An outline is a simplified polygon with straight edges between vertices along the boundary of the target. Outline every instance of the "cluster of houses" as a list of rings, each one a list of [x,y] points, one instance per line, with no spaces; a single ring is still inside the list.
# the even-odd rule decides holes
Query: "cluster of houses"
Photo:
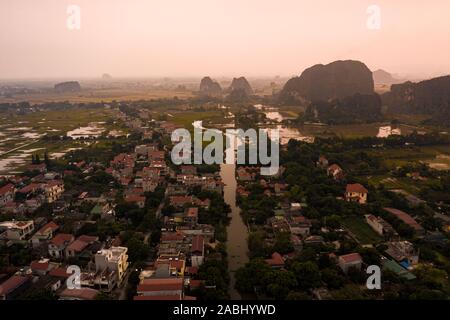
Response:
[[[11,277],[0,283],[0,300],[7,300],[12,299],[22,293],[31,286],[35,289],[48,289],[53,291],[62,299],[93,299],[101,292],[109,292],[121,285],[128,266],[127,247],[114,246],[111,242],[100,241],[97,236],[82,235],[78,237],[68,233],[62,233],[59,225],[53,221],[46,223],[38,228],[32,219],[28,221],[8,221],[0,223],[0,230],[4,230],[2,236],[12,242],[27,243],[37,252],[41,254],[41,258],[32,262],[29,266],[23,266]],[[80,273],[80,280],[81,288],[67,288],[67,280],[74,271],[69,269],[72,261],[84,261],[85,268]]]
[[[342,255],[336,255],[336,251],[340,248],[340,241],[327,242],[321,234],[332,231],[354,240],[358,240],[348,229],[334,229],[327,226],[322,227],[318,233],[312,231],[315,220],[306,218],[302,213],[307,203],[290,203],[286,201],[279,203],[273,217],[269,218],[264,226],[266,237],[265,241],[269,246],[274,244],[275,240],[274,235],[278,233],[287,233],[295,251],[284,255],[274,251],[269,258],[264,261],[273,268],[281,269],[285,267],[286,261],[295,256],[307,244],[321,244],[334,245],[335,250],[329,253],[329,256],[344,273],[348,273],[350,269],[361,270],[367,266],[360,254],[356,252],[352,252]],[[411,242],[402,240],[396,230],[386,221],[381,217],[366,213],[364,221],[379,235],[386,247],[381,257],[382,268],[390,270],[407,280],[411,280],[415,278],[411,270],[415,268],[419,262],[419,252]],[[358,183],[346,183],[346,176],[344,171],[339,165],[334,163],[330,164],[324,156],[320,156],[316,163],[317,167],[325,170],[328,176],[345,187],[343,197],[338,197],[338,199],[363,205],[367,204],[369,191],[362,185]],[[237,193],[242,197],[248,197],[250,193],[245,186],[257,183],[264,188],[264,194],[268,196],[282,196],[288,186],[275,178],[268,181],[259,178],[256,167],[239,167],[237,173],[239,182]],[[423,237],[428,241],[424,228],[412,217],[406,212],[393,208],[383,208],[385,212],[412,228],[416,236]],[[324,297],[324,287],[314,293],[317,298]],[[429,241],[437,241],[434,237],[430,237]]]
[[[9,176],[11,177],[0,177],[0,180],[3,185],[0,189],[0,208],[3,213],[20,214],[32,213],[44,203],[54,203],[60,198],[65,191],[62,179],[62,175],[54,172],[47,172],[45,164],[41,164],[39,167],[39,174],[31,178],[25,177]],[[36,165],[29,169],[34,170]]]

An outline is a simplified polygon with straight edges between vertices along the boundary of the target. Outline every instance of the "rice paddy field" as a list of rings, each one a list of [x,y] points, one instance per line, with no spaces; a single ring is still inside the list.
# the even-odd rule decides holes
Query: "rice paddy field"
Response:
[[[0,174],[13,174],[31,159],[31,155],[35,153],[40,154],[42,158],[45,151],[52,158],[62,157],[65,153],[78,148],[83,148],[89,142],[67,139],[63,140],[53,139],[45,139],[44,136],[65,136],[77,133],[84,136],[97,135],[113,129],[117,126],[112,120],[112,114],[111,110],[105,108],[93,109],[78,108],[75,110],[58,110],[38,111],[30,114],[20,115],[0,114]]]

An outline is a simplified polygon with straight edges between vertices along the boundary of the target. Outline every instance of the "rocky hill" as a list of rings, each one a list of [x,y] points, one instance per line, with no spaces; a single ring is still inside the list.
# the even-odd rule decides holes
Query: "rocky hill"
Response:
[[[374,94],[374,83],[372,73],[363,62],[347,60],[345,61],[336,61],[326,65],[318,64],[307,69],[298,77],[291,78],[285,85],[279,95],[279,100],[282,104],[287,103],[292,103],[299,100],[304,99],[312,101],[326,101],[330,99],[341,98],[358,94]]]
[[[81,91],[81,87],[78,81],[68,81],[68,82],[64,82],[55,84],[54,88],[56,92],[60,93],[71,92],[76,92]]]
[[[215,97],[216,96],[220,96],[222,93],[222,89],[219,83],[213,80],[209,77],[205,77],[201,79],[199,91],[201,96],[211,96]]]
[[[381,107],[382,105],[380,96],[377,94],[364,95],[359,93],[352,96],[326,101],[320,101],[312,102],[305,111],[304,117],[304,121],[320,122],[330,124],[370,123],[382,120]]]
[[[232,82],[228,90],[230,93],[236,90],[244,90],[244,91],[247,95],[251,95],[253,94],[253,90],[249,83],[245,77],[241,77],[237,78],[233,78]]]
[[[409,81],[401,84],[395,84],[391,86],[391,91],[382,95],[382,100],[384,105],[388,106],[388,111],[396,113],[423,114],[430,115],[434,123],[445,125],[450,125],[450,75],[414,83]]]

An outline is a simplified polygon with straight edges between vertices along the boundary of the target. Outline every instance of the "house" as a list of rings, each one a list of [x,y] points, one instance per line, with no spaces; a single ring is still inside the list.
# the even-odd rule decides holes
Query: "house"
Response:
[[[143,179],[142,180],[142,187],[144,192],[154,192],[155,190],[158,186],[158,180],[156,179],[145,178]]]
[[[161,279],[151,278],[142,280],[140,284],[137,287],[137,292],[138,296],[146,296],[157,297],[168,296],[173,297],[173,299],[183,299],[183,278],[169,278]]]
[[[358,183],[354,183],[356,184],[348,184],[346,188],[345,197],[346,201],[353,202],[358,202],[359,204],[363,204],[367,203],[368,190],[365,187]]]
[[[204,260],[204,237],[200,235],[195,235],[192,240],[191,255],[191,265],[194,267],[199,267],[203,264]]]
[[[97,296],[99,293],[99,291],[91,288],[69,289],[67,288],[61,292],[60,296],[60,300],[95,300]]]
[[[0,234],[0,238],[6,239],[7,240],[20,241],[24,240],[30,236],[34,230],[34,222],[31,220],[27,221],[8,221],[0,222],[0,230],[7,230]]]
[[[29,277],[19,276],[14,275],[1,284],[0,285],[0,300],[12,300],[27,289],[28,288],[30,283],[30,279]]]
[[[362,260],[362,258],[359,253],[352,253],[350,254],[342,255],[338,257],[338,264],[344,273],[348,272],[350,268],[354,268],[358,270],[361,270]]]
[[[191,208],[187,208],[186,211],[184,218],[184,222],[194,226],[198,223],[198,208],[196,207],[189,207]]]
[[[170,199],[170,205],[171,205],[176,208],[181,208],[189,204],[193,204],[194,200],[192,196],[171,196]]]
[[[419,234],[423,234],[425,231],[421,225],[413,218],[408,214],[407,213],[397,209],[393,208],[384,208],[384,210],[393,215],[412,228],[415,232]]]
[[[127,269],[129,265],[127,251],[129,250],[125,247],[111,247],[111,248],[98,251],[95,255],[95,263],[96,271],[99,272],[106,270],[114,271],[116,274],[118,283],[121,284],[124,277]]]
[[[329,163],[326,157],[322,155],[321,155],[316,163],[316,166],[321,168],[323,169],[327,168]]]
[[[332,177],[334,180],[339,181],[344,179],[344,172],[342,168],[340,166],[336,164],[333,164],[328,167],[327,172],[328,176]]]
[[[68,234],[60,233],[55,236],[50,242],[48,246],[48,251],[51,258],[59,259],[63,259],[65,256],[65,251],[67,246],[72,243],[75,239],[75,238],[72,234]]]
[[[139,195],[135,194],[130,194],[126,196],[125,197],[125,202],[134,203],[140,208],[144,208],[145,206],[146,197],[144,196]]]
[[[31,269],[34,275],[43,276],[49,273],[49,272],[58,265],[51,263],[49,259],[42,259],[38,261],[33,261],[30,265],[30,269]]]
[[[285,263],[283,257],[278,252],[274,252],[271,256],[271,258],[270,259],[266,259],[265,262],[274,269],[279,269],[284,267],[285,265]]]
[[[15,196],[16,189],[13,184],[9,183],[4,186],[0,188],[0,207],[5,205],[9,202],[13,201]]]
[[[64,185],[63,181],[59,180],[52,180],[47,183],[43,187],[47,203],[52,203],[56,201],[64,192]]]
[[[291,233],[295,235],[300,235],[304,237],[308,236],[310,233],[310,229],[312,225],[311,221],[306,218],[307,217],[301,216],[294,216],[289,219],[288,222],[290,230]]]
[[[406,269],[410,268],[418,264],[419,260],[419,252],[415,249],[413,244],[408,241],[396,241],[394,242],[388,242],[388,247],[385,252],[396,261]]]
[[[40,242],[43,241],[51,240],[53,237],[55,233],[59,228],[59,227],[55,222],[51,221],[45,225],[34,234],[31,240],[32,243],[34,247],[39,245]]]
[[[86,249],[91,245],[98,241],[98,237],[94,236],[91,236],[83,235],[79,237],[74,241],[67,246],[66,251],[66,258],[79,256]]]
[[[389,237],[396,236],[397,234],[393,227],[390,224],[380,217],[377,217],[373,215],[365,215],[365,219],[366,221],[373,230],[380,235],[387,238]]]

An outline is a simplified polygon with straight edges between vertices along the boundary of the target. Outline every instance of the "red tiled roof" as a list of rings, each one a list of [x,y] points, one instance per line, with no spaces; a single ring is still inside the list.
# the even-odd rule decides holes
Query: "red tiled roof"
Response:
[[[70,275],[71,274],[67,273],[67,268],[61,267],[57,267],[59,268],[55,268],[51,270],[50,269],[49,275],[51,276],[64,278],[68,278]]]
[[[139,284],[137,288],[137,292],[143,292],[148,291],[152,292],[165,291],[169,291],[182,290],[183,286],[183,279],[181,278],[168,278],[164,279],[145,279]]]
[[[42,234],[49,232],[49,231],[54,232],[59,229],[59,225],[52,221],[42,227],[37,233]]]
[[[8,184],[0,188],[0,195],[5,195],[7,193],[13,192],[15,188],[13,184],[9,183]]]
[[[80,252],[84,250],[88,245],[88,243],[78,239],[74,241],[67,247],[68,250],[72,250],[76,252]]]
[[[82,235],[78,237],[78,240],[89,243],[93,242],[98,241],[98,237],[96,236]]]
[[[192,203],[193,201],[193,200],[192,196],[171,196],[170,198],[170,202],[171,204],[175,204],[179,205],[180,204],[182,205],[186,203]]]
[[[0,295],[4,295],[8,294],[17,288],[25,283],[28,279],[27,277],[19,276],[12,276],[7,280],[0,285]]]
[[[48,182],[47,181],[46,187],[50,187],[63,185],[63,181],[59,180],[52,180]]]
[[[57,235],[51,240],[51,243],[57,246],[60,246],[64,244],[65,243],[69,243],[73,241],[74,240],[74,236],[71,234],[67,234],[61,233]]]
[[[265,262],[272,266],[283,266],[284,264],[284,260],[282,256],[277,252],[274,252],[271,257],[271,259],[266,259]]]
[[[184,234],[180,232],[163,232],[161,236],[161,241],[182,241],[184,238]]]
[[[35,261],[31,263],[30,268],[33,270],[47,271],[49,267],[49,263],[48,262],[42,263],[44,262]]]
[[[365,187],[358,183],[354,183],[356,184],[348,184],[346,188],[346,192],[349,193],[368,193],[368,191]]]
[[[417,231],[419,231],[423,230],[422,226],[414,219],[408,214],[407,213],[397,209],[393,208],[384,208],[384,210],[394,215],[399,219],[403,221],[404,223],[409,225],[411,227]]]
[[[22,193],[28,193],[33,191],[39,188],[40,186],[40,184],[38,183],[30,183],[30,184],[22,188],[17,192]]]
[[[355,262],[362,261],[362,258],[359,253],[352,253],[350,254],[339,256],[339,259],[343,260],[344,263],[350,263]]]
[[[89,288],[83,288],[79,289],[65,289],[60,295],[61,297],[66,298],[71,298],[85,300],[94,300],[98,294],[99,293],[97,290]]]
[[[125,197],[125,201],[128,202],[145,202],[146,198],[144,196],[140,196],[135,194],[130,194],[132,195],[128,195]]]
[[[196,252],[203,252],[204,244],[204,239],[202,235],[197,235],[193,237],[192,242],[191,252],[193,253]]]
[[[158,295],[154,296],[136,296],[132,299],[134,300],[137,301],[148,301],[159,300],[163,301],[168,300],[181,300],[181,296],[179,295]]]

